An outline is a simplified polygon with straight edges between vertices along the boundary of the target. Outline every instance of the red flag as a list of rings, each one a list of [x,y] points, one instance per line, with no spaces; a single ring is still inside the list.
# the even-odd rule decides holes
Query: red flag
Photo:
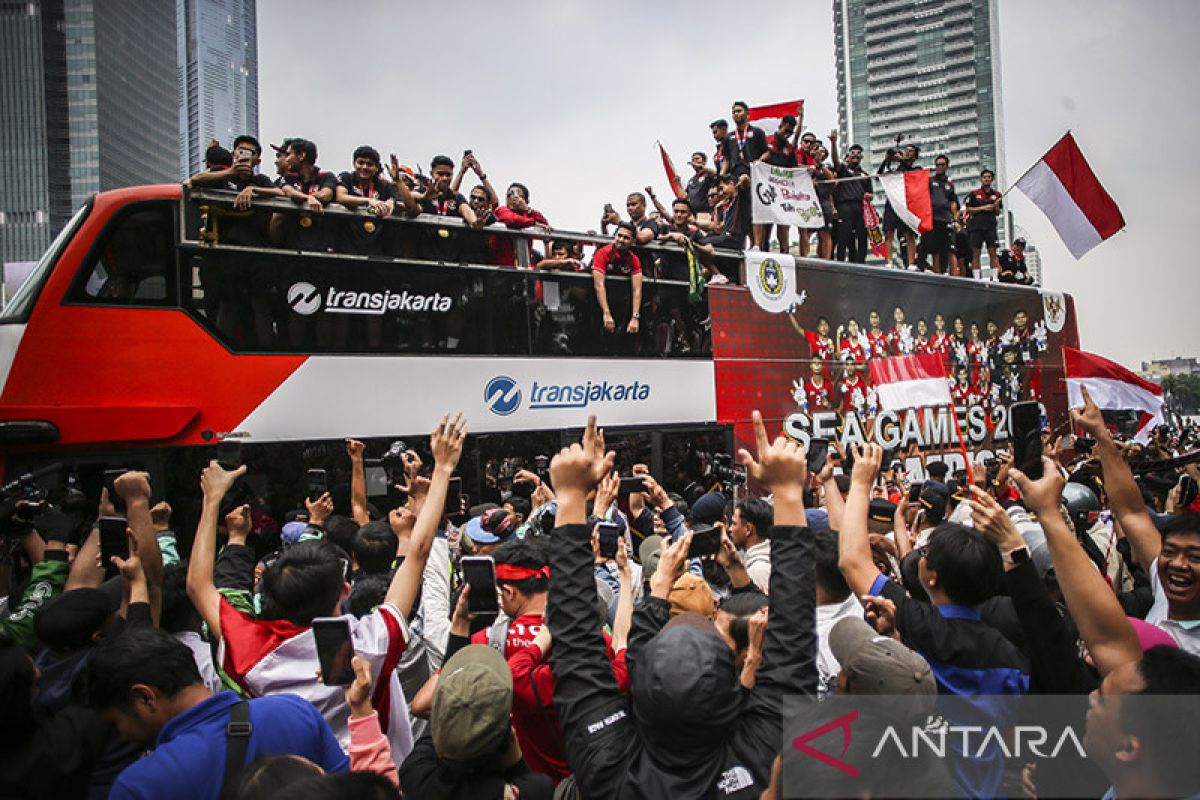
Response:
[[[1115,410],[1135,410],[1143,412],[1135,439],[1144,444],[1149,441],[1151,430],[1164,421],[1163,412],[1165,404],[1162,388],[1141,377],[1119,364],[1100,356],[1071,348],[1064,348],[1063,353],[1069,405],[1073,408],[1083,406],[1081,387],[1086,388],[1091,398],[1100,409]]]
[[[800,100],[795,100],[767,105],[748,108],[748,118],[750,123],[760,128],[768,135],[776,133],[783,117],[789,115],[799,117],[804,101]]]
[[[1125,221],[1118,207],[1102,186],[1071,135],[1067,132],[1016,184],[1047,216],[1072,254],[1077,259],[1124,227]]]
[[[685,192],[680,178],[669,156],[660,142],[658,142],[662,162],[667,175],[669,184],[676,198],[681,198],[685,196]]]
[[[928,169],[915,169],[907,171],[883,174],[879,176],[882,185],[893,209],[909,228],[919,233],[927,233],[933,229],[929,173]]]

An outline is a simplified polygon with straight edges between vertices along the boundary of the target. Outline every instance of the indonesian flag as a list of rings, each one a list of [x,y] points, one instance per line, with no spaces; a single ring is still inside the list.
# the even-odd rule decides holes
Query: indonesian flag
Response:
[[[1063,348],[1069,405],[1073,408],[1084,406],[1081,388],[1085,388],[1095,404],[1102,410],[1139,410],[1143,412],[1135,440],[1143,444],[1149,441],[1151,431],[1164,421],[1163,411],[1165,403],[1161,387],[1141,377],[1117,363],[1097,355],[1069,348]]]
[[[898,411],[914,408],[950,405],[952,401],[946,372],[944,356],[936,352],[898,357],[870,360],[870,380],[877,390],[880,409],[886,411]]]
[[[660,142],[658,142],[661,159],[668,178],[669,184],[676,198],[682,198],[685,194],[684,188],[681,180],[669,156]]]
[[[790,115],[799,117],[803,106],[803,99],[756,107],[748,108],[748,118],[750,123],[760,128],[768,135],[776,133],[784,116]]]
[[[1119,208],[1102,186],[1079,149],[1069,131],[1015,184],[1044,212],[1076,260],[1124,227],[1125,222]]]
[[[893,209],[909,228],[921,234],[931,231],[933,227],[929,169],[915,169],[907,171],[884,174],[878,176]]]

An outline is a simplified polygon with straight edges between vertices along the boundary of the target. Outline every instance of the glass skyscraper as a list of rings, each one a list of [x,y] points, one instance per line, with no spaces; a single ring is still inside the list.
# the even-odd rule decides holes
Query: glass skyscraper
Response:
[[[209,140],[215,138],[228,149],[237,135],[247,133],[258,137],[258,80],[256,30],[256,0],[176,0],[179,71],[179,177],[183,179],[202,169]]]
[[[178,103],[175,7],[160,0],[122,0],[113,3],[90,0],[30,0],[0,3],[0,176],[0,259],[5,263],[36,260],[73,211],[94,192],[137,184],[174,181],[178,172]]]
[[[950,159],[950,175],[960,196],[979,186],[979,172],[986,167],[995,171],[997,188],[1006,188],[1004,153],[1000,135],[1002,125],[997,11],[997,0],[833,0],[835,47],[838,87],[840,151],[857,142],[865,149],[864,166],[873,172],[900,135],[902,144],[915,143],[921,147],[920,164],[932,168],[934,156],[945,153]],[[1007,242],[1008,214],[1000,215],[1000,235]]]

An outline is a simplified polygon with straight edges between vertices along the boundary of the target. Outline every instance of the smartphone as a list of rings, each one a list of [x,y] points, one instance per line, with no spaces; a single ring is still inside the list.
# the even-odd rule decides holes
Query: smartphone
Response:
[[[227,471],[231,471],[235,470],[242,465],[242,441],[235,439],[225,439],[218,444],[217,451],[217,464]]]
[[[895,461],[895,449],[884,449],[883,456],[881,463],[881,471],[888,471],[892,469]]]
[[[923,482],[915,482],[910,485],[908,492],[908,501],[911,505],[919,502],[920,497],[923,487]]]
[[[462,481],[461,477],[453,477],[449,479],[444,506],[444,515],[452,516],[462,514]]]
[[[326,470],[322,469],[309,469],[307,473],[308,487],[307,494],[309,501],[315,501],[328,491]]]
[[[123,559],[129,559],[127,532],[128,522],[124,517],[104,516],[99,518],[98,522],[100,541],[101,561],[107,575],[111,576],[117,574],[117,568],[112,562],[112,557],[117,556]]]
[[[624,497],[637,493],[645,493],[646,487],[643,476],[633,476],[631,477],[624,477],[620,478],[619,496]]]
[[[1197,483],[1190,475],[1185,474],[1180,477],[1179,483],[1180,489],[1179,510],[1185,509],[1193,503],[1200,492],[1200,487]]]
[[[103,485],[107,489],[109,499],[115,510],[123,514],[125,510],[125,505],[124,501],[117,493],[115,489],[115,481],[130,470],[123,468],[105,470],[103,474]]]
[[[315,618],[312,622],[312,630],[317,652],[321,674],[322,684],[329,686],[345,686],[353,683],[355,677],[351,661],[354,653],[349,622],[346,618]]]
[[[597,525],[599,552],[602,557],[610,559],[615,558],[618,549],[621,526],[616,523],[608,522],[602,522]]]
[[[254,152],[252,148],[241,146],[235,150],[235,160],[240,163],[249,164],[253,162]]]
[[[827,460],[830,444],[829,440],[824,438],[814,438],[810,440],[807,456],[807,468],[809,473],[818,473],[823,469]]]
[[[470,613],[480,616],[489,616],[494,617],[499,613],[494,560],[489,556],[466,556],[461,559],[460,563],[465,582],[470,588],[468,603]]]
[[[1043,472],[1042,464],[1041,415],[1037,401],[1024,401],[1013,404],[1010,408],[1011,431],[1013,446],[1013,464],[1031,480],[1041,479]]]
[[[713,555],[720,551],[721,541],[721,530],[715,526],[702,524],[693,528],[693,536],[688,554],[689,558]]]

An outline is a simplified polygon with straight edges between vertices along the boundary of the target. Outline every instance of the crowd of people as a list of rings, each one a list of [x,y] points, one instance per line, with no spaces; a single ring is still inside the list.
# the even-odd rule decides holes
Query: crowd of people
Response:
[[[830,785],[830,767],[816,760],[781,768],[787,749],[784,696],[907,695],[930,726],[945,721],[938,700],[1035,694],[1077,695],[1088,760],[1007,759],[996,745],[945,759],[925,777],[944,796],[1184,797],[1200,792],[1193,717],[1185,712],[1150,715],[1133,699],[1200,694],[1200,470],[1185,457],[1200,441],[1195,430],[1161,427],[1149,446],[1137,448],[1111,432],[1087,394],[1072,416],[1082,436],[1046,443],[1039,478],[1001,451],[988,467],[953,473],[931,455],[918,485],[876,445],[837,447],[812,468],[801,445],[781,437],[772,442],[755,412],[756,452],[740,451],[750,492],[719,481],[681,495],[668,493],[641,463],[622,476],[592,417],[580,442],[558,452],[543,471],[516,470],[503,502],[456,508],[452,488],[467,431],[461,415],[445,416],[430,437],[426,459],[404,452],[394,508],[368,502],[364,444],[346,440],[351,479],[348,508],[310,490],[277,538],[261,536],[239,487],[248,468],[214,460],[198,475],[201,513],[187,553],[146,473],[124,472],[102,491],[95,511],[78,518],[49,503],[8,502],[2,524],[24,553],[0,623],[0,797],[319,798],[781,797],[801,786],[830,787],[824,796],[887,794],[883,784]]]
[[[771,134],[750,123],[748,106],[739,100],[732,105],[732,125],[723,118],[710,123],[715,153],[694,152],[689,162],[694,174],[666,206],[649,186],[626,196],[625,215],[606,203],[595,235],[613,240],[596,248],[574,240],[555,240],[548,217],[532,205],[530,187],[519,181],[509,182],[502,197],[471,149],[457,161],[444,154],[431,159],[427,175],[392,156],[386,165],[377,149],[365,144],[351,153],[352,169],[336,173],[320,167],[316,143],[297,136],[272,146],[276,179],[259,171],[264,149],[254,136],[237,136],[230,151],[214,141],[207,151],[206,169],[188,179],[186,186],[232,192],[232,208],[208,208],[205,236],[221,244],[415,258],[446,263],[468,263],[593,274],[596,324],[620,353],[696,347],[697,325],[707,315],[687,305],[702,303],[703,286],[739,280],[736,253],[776,245],[783,252],[793,251],[790,227],[752,224],[750,164],[758,162],[810,171],[825,215],[822,228],[797,230],[795,250],[799,255],[866,263],[869,234],[881,237],[885,263],[962,276],[981,276],[981,254],[986,251],[995,277],[1002,282],[1032,285],[1022,239],[998,252],[997,221],[1003,203],[990,170],[982,172],[979,187],[961,196],[948,176],[949,156],[937,155],[930,178],[934,229],[918,237],[885,201],[881,229],[870,231],[864,214],[873,196],[872,176],[863,164],[863,147],[853,143],[840,154],[837,131],[830,131],[827,144],[803,126],[803,117],[786,116]],[[216,260],[201,271],[206,310],[221,328],[251,317],[257,342],[264,347],[283,337],[272,317],[272,271],[265,263],[246,270]],[[918,169],[919,146],[890,149],[875,174]],[[644,278],[688,284],[682,295],[661,301],[640,285]],[[299,213],[257,213],[255,198],[282,198],[295,204]],[[385,218],[420,218],[430,221],[453,219],[453,225],[410,228],[382,223]],[[526,248],[500,229],[539,234],[540,247]],[[331,219],[322,212],[333,202],[358,214]],[[652,332],[643,323],[643,315],[653,315]]]

